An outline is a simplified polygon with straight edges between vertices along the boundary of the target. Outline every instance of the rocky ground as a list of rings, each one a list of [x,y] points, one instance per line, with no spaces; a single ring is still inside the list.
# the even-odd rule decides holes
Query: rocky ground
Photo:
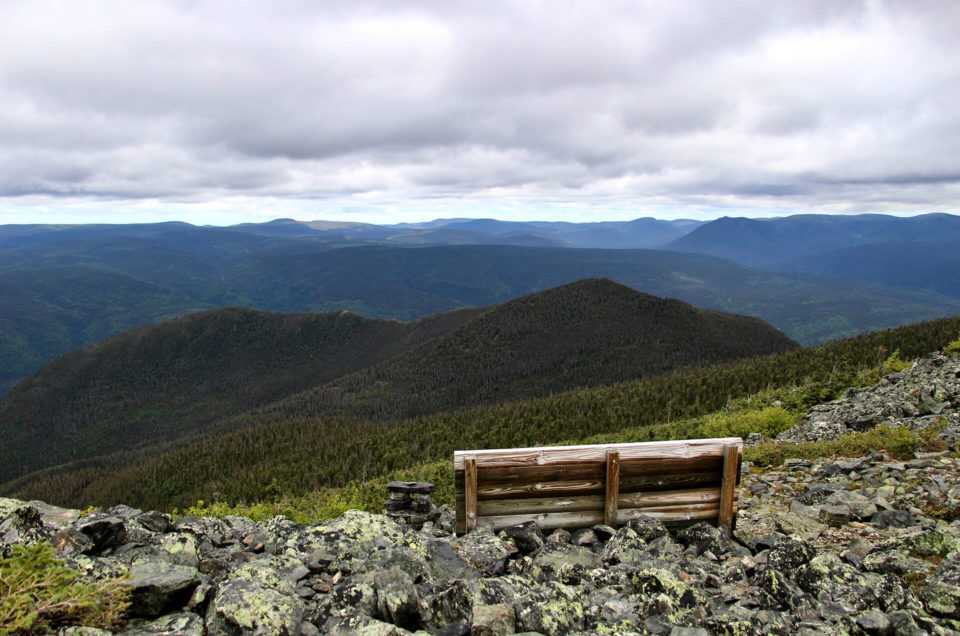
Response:
[[[326,523],[303,527],[281,517],[258,523],[242,517],[181,519],[121,506],[85,515],[39,503],[0,499],[0,547],[49,538],[69,564],[91,578],[125,575],[134,598],[125,634],[300,634],[335,633],[390,634],[616,633],[621,634],[960,634],[960,462],[955,453],[960,407],[960,356],[934,356],[868,390],[852,391],[836,402],[816,408],[783,439],[804,439],[812,430],[861,430],[880,422],[920,427],[936,422],[946,450],[899,462],[876,450],[863,457],[788,461],[778,468],[761,470],[745,465],[737,524],[733,537],[705,523],[671,532],[649,517],[616,529],[603,526],[545,536],[531,523],[497,534],[481,528],[461,538],[450,535],[450,514],[415,531],[384,516],[354,511]],[[87,635],[106,633],[87,628],[66,628],[62,634]]]

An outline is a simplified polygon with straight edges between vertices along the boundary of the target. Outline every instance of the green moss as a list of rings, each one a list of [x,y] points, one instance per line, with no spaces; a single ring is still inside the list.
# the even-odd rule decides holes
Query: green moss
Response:
[[[81,625],[107,628],[119,625],[129,603],[129,591],[121,587],[116,579],[89,584],[79,582],[79,574],[55,558],[56,550],[48,543],[44,542],[33,546],[13,546],[10,556],[0,558],[0,636],[39,633],[63,625]]]

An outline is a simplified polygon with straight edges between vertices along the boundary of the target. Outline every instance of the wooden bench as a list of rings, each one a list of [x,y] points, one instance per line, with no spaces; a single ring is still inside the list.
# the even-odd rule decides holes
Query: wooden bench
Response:
[[[657,518],[668,525],[681,525],[699,521],[713,522],[732,531],[736,513],[743,443],[741,437],[654,442],[464,451],[454,452],[456,495],[456,532],[463,535],[481,524],[492,524],[496,530],[533,519],[541,529],[588,527],[603,523],[614,527],[642,514]]]

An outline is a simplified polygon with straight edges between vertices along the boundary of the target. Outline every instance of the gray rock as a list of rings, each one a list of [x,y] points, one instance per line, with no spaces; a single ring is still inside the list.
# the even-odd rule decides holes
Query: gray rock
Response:
[[[905,528],[916,525],[916,520],[909,511],[899,510],[880,510],[871,517],[871,523],[882,530],[889,527]]]
[[[455,550],[471,565],[487,575],[493,575],[503,573],[506,567],[507,560],[511,554],[511,550],[500,537],[494,534],[489,529],[479,528],[451,542]]]
[[[458,553],[448,541],[434,540],[426,543],[425,570],[429,578],[436,583],[445,583],[457,579],[471,579],[480,577],[480,572]]]
[[[513,540],[519,550],[523,553],[530,553],[539,550],[545,543],[545,539],[540,529],[534,521],[529,521],[506,528],[503,531],[506,537]]]
[[[435,593],[427,593],[423,591],[419,592],[420,614],[426,628],[436,630],[451,624],[466,624],[469,633],[469,622],[473,614],[473,601],[469,586],[465,581],[460,580],[439,586]]]
[[[516,630],[516,617],[513,604],[505,604],[483,605],[474,608],[470,636],[499,636],[503,634],[514,634]]]
[[[226,582],[219,587],[208,609],[205,622],[208,636],[233,636],[238,633],[275,634],[299,636],[304,612],[303,601],[294,594],[286,594],[275,589],[244,578],[236,578]]]
[[[124,636],[203,636],[204,625],[202,617],[196,614],[188,612],[181,612],[166,615],[151,621],[139,620],[131,621],[123,632]]]
[[[886,634],[890,626],[890,621],[884,613],[879,610],[874,608],[868,610],[857,617],[856,620],[857,625],[866,633],[872,635],[877,635]]]
[[[548,578],[571,578],[570,573],[576,569],[576,579],[586,576],[587,571],[601,566],[601,559],[597,554],[588,548],[583,546],[567,544],[547,544],[533,559],[531,571],[535,576],[541,574]]]
[[[582,630],[585,623],[585,611],[581,600],[575,588],[557,582],[549,582],[541,586],[528,590],[524,597],[513,604],[516,617],[516,626],[518,631],[529,631],[544,634],[566,634]]]
[[[182,608],[189,600],[194,590],[200,581],[198,570],[194,567],[175,565],[159,559],[142,561],[132,566],[129,571],[129,577],[120,583],[131,590],[131,600],[130,611],[131,615],[141,617],[157,617],[172,610]]]
[[[395,568],[381,572],[376,575],[374,584],[377,601],[377,616],[385,621],[403,628],[415,628],[420,622],[419,600],[416,588],[408,575],[401,570]]]
[[[827,504],[820,506],[819,519],[823,524],[838,528],[848,524],[851,520],[851,514],[850,507],[845,504],[839,504],[835,505]]]

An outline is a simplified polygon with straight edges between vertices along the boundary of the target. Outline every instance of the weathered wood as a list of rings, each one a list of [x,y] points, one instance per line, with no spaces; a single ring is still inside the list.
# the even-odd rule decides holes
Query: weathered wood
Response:
[[[719,438],[690,440],[589,445],[544,447],[467,451],[454,451],[454,470],[463,469],[465,456],[475,457],[478,466],[483,470],[495,467],[546,466],[556,464],[572,464],[580,462],[604,462],[607,450],[619,451],[623,462],[633,459],[687,459],[705,456],[721,456],[725,445],[730,444],[742,444],[741,438]]]
[[[483,499],[537,497],[553,494],[557,495],[600,494],[605,493],[605,479],[584,481],[555,481],[519,482],[512,484],[478,485],[478,497]],[[624,476],[621,461],[620,492],[655,491],[666,491],[687,488],[720,487],[722,472],[697,473],[659,477],[652,476],[636,478],[628,478]],[[461,493],[463,486],[463,472],[455,474],[456,487]]]
[[[616,525],[616,517],[618,506],[619,490],[620,468],[620,455],[618,451],[608,450],[606,454],[606,476],[604,510],[604,523],[608,525]]]
[[[605,457],[591,462],[585,461],[541,466],[481,467],[478,485],[509,484],[519,482],[553,481],[562,480],[605,480]],[[718,473],[722,470],[722,456],[718,454],[692,458],[680,461],[668,458],[626,459],[621,455],[621,477],[628,478],[667,476],[714,471]]]
[[[728,532],[732,534],[733,529],[732,525],[734,516],[734,501],[736,497],[736,489],[739,470],[740,449],[737,445],[729,444],[724,447],[724,465],[720,493],[718,526],[727,528]]]
[[[478,474],[478,495],[480,499],[537,497],[550,493],[559,495],[596,494],[605,492],[605,465],[601,464],[592,471],[594,477],[585,480],[574,477],[581,471],[573,470],[570,476],[559,468],[553,469],[546,475],[537,469],[528,469],[515,475],[514,479],[505,479],[501,475],[495,480],[489,479],[481,469]],[[640,471],[620,459],[620,492],[634,492],[642,490],[668,490],[714,486],[720,487],[722,462],[716,457],[715,466],[710,465],[687,467],[688,472],[678,473],[685,467],[674,465],[666,468],[671,473],[650,473],[646,470]],[[455,483],[458,494],[463,492],[463,471],[456,471]],[[637,471],[645,474],[636,475]]]
[[[465,477],[465,531],[468,532],[474,529],[477,524],[477,471],[478,469],[476,459],[471,456],[464,459]]]
[[[542,530],[561,528],[589,527],[603,522],[603,513],[600,509],[595,511],[522,514],[482,517],[480,523],[492,525],[496,529],[506,528],[527,521],[535,521]],[[671,510],[647,510],[631,509],[617,510],[616,524],[622,524],[642,514],[651,516],[666,524],[677,522],[716,519],[719,507],[714,506],[694,509],[687,508],[681,511]]]
[[[604,495],[587,495],[571,497],[553,497],[513,499],[479,500],[478,505],[478,517],[518,514],[528,510],[533,513],[550,512],[573,512],[599,510],[604,506]],[[621,493],[617,500],[617,509],[654,508],[665,506],[681,506],[697,504],[708,504],[719,505],[720,497],[720,487],[711,488],[680,490],[661,492]]]
[[[491,524],[498,529],[533,519],[542,529],[582,527],[602,523],[617,525],[646,513],[670,525],[681,525],[703,520],[713,520],[731,527],[736,515],[742,440],[737,437],[715,440],[687,440],[667,442],[473,451],[458,451],[455,455],[456,529],[460,534],[480,524]]]

